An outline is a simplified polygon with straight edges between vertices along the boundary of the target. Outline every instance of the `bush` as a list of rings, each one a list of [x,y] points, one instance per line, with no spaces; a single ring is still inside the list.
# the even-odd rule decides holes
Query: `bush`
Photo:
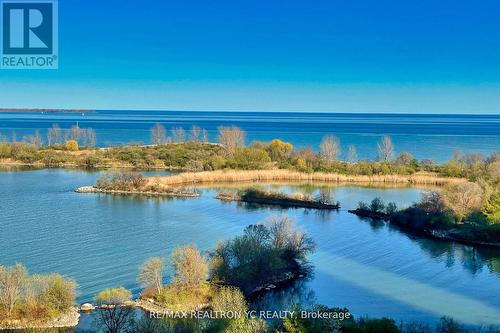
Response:
[[[241,169],[260,169],[264,168],[267,164],[271,162],[271,159],[268,154],[264,149],[250,147],[248,148],[237,148],[234,154],[233,161],[234,159],[234,167]]]
[[[96,185],[99,189],[108,190],[118,190],[123,191],[140,190],[147,183],[147,179],[141,174],[136,172],[120,172],[112,175],[106,174],[102,175],[97,181]]]
[[[74,140],[70,140],[65,143],[65,149],[68,151],[78,151],[79,149],[79,147],[77,141]]]
[[[397,205],[393,202],[389,202],[391,203],[388,203],[385,209],[385,213],[389,215],[392,215],[397,212]]]
[[[372,212],[383,212],[385,207],[385,205],[381,198],[377,197],[371,201],[371,202],[369,207]]]
[[[96,296],[96,301],[103,304],[112,305],[121,305],[126,302],[131,300],[132,294],[129,290],[122,287],[114,288],[106,289],[100,292]]]

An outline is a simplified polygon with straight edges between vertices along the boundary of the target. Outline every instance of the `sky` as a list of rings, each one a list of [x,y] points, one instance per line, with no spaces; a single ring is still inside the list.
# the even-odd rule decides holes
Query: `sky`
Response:
[[[454,0],[378,1],[283,1],[239,0],[191,1],[59,0],[59,70],[0,70],[0,108],[58,108],[265,111],[432,113],[479,113],[500,114],[500,2],[496,0],[472,1]]]

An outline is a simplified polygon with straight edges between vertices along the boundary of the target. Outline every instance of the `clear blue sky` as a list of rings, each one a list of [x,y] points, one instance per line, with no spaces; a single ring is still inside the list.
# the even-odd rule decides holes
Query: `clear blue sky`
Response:
[[[374,112],[453,113],[500,113],[500,2],[496,0],[474,1],[447,0],[391,1],[249,1],[189,1],[61,0],[59,4],[59,30],[60,70],[26,71],[0,70],[0,107],[208,110]]]

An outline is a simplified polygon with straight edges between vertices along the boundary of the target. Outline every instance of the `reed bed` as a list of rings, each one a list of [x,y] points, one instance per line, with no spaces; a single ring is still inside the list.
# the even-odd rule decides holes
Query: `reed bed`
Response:
[[[379,183],[396,184],[427,185],[442,186],[463,181],[461,178],[443,177],[432,173],[418,173],[410,175],[347,175],[343,174],[318,172],[312,173],[306,173],[295,171],[279,169],[272,170],[222,170],[198,172],[188,172],[179,174],[174,176],[156,177],[147,178],[150,184],[156,184],[162,186],[176,186],[207,183],[230,183],[253,182],[290,181],[337,183]]]

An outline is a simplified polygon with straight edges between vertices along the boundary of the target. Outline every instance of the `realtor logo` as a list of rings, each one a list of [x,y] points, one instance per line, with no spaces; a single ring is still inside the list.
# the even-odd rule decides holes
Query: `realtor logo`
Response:
[[[58,69],[58,43],[57,36],[58,29],[57,4],[57,0],[0,0],[0,11],[1,29],[0,54],[1,60],[0,65],[2,69]]]

